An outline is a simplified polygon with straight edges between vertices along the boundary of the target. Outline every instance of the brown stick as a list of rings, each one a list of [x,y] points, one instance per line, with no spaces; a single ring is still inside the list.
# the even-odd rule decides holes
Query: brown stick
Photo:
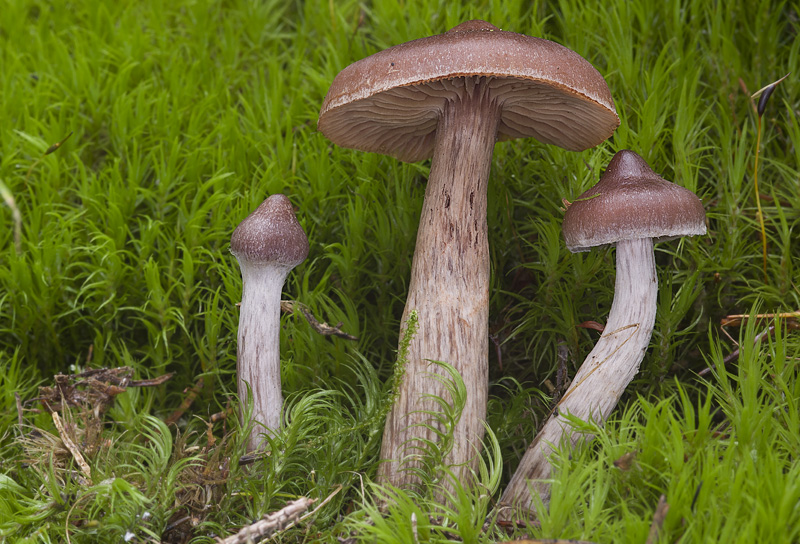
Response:
[[[281,300],[281,309],[283,312],[290,313],[294,311],[294,306],[297,305],[300,311],[312,328],[318,333],[324,336],[335,336],[349,340],[358,341],[357,337],[341,331],[342,321],[333,327],[324,322],[319,322],[310,311],[307,306],[296,301],[286,300]]]
[[[54,423],[59,433],[61,439],[65,446],[70,452],[86,478],[88,485],[92,486],[91,470],[80,451],[68,434],[63,424],[57,411],[53,410],[51,414]]]
[[[754,315],[744,314],[739,314],[729,315],[721,319],[721,326],[738,326],[748,319],[757,319],[761,320],[778,318],[793,321],[800,317],[800,312],[796,311],[795,312],[758,314]]]
[[[154,378],[150,379],[138,380],[131,380],[127,382],[127,387],[152,387],[160,385],[164,383],[173,377],[175,373],[170,373]]]
[[[763,340],[765,336],[774,332],[775,325],[771,325],[764,331],[755,336],[753,344],[755,345],[759,344]],[[723,359],[723,364],[725,365],[739,358],[740,350],[741,349],[737,348]],[[705,376],[711,373],[717,367],[713,364],[712,366],[702,370],[698,374],[698,376]]]
[[[272,534],[285,528],[291,523],[297,520],[310,506],[314,501],[302,496],[299,500],[292,501],[283,508],[273,513],[266,515],[261,519],[250,525],[243,528],[236,534],[224,539],[218,539],[218,544],[244,544],[250,542],[254,542],[258,539]]]
[[[203,378],[200,378],[193,387],[189,390],[187,395],[184,399],[181,404],[165,421],[168,426],[176,423],[190,407],[197,396],[202,390],[204,386],[204,382]]]

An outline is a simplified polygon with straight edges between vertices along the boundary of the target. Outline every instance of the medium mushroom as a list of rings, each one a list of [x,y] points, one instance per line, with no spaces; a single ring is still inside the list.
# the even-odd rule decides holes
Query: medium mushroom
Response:
[[[418,331],[408,348],[408,360],[398,399],[386,421],[379,473],[380,480],[397,486],[416,481],[417,454],[422,444],[437,441],[430,412],[436,409],[433,395],[449,400],[443,383],[430,377],[430,372],[442,372],[428,361],[447,361],[460,373],[467,390],[466,404],[454,432],[453,447],[446,460],[449,465],[473,468],[482,437],[488,391],[488,332],[489,266],[486,210],[488,175],[495,141],[529,136],[571,150],[584,150],[606,140],[620,123],[605,80],[589,62],[569,49],[549,41],[500,30],[485,21],[467,21],[446,33],[394,46],[348,66],[337,75],[322,105],[318,126],[325,136],[340,146],[390,155],[404,161],[418,161],[433,156],[417,238],[407,301],[401,323],[404,330],[411,310],[418,311]]]
[[[274,194],[266,199],[261,205],[238,225],[231,238],[231,252],[238,260],[242,275],[243,287],[238,334],[237,367],[238,393],[242,403],[247,397],[249,387],[253,400],[252,420],[255,424],[248,441],[248,452],[257,449],[261,442],[258,435],[265,431],[274,433],[280,429],[283,398],[281,393],[279,340],[281,291],[289,271],[306,259],[309,249],[308,240],[294,213],[289,199],[284,194]]]
[[[625,149],[615,155],[598,183],[578,197],[566,210],[562,228],[567,248],[573,252],[586,251],[596,246],[616,244],[616,274],[614,298],[603,334],[578,371],[567,391],[527,450],[500,501],[501,516],[510,517],[511,507],[533,510],[530,489],[536,490],[545,505],[549,499],[549,485],[544,481],[551,474],[550,454],[565,438],[573,448],[583,436],[572,429],[564,414],[599,423],[604,422],[637,372],[651,338],[657,308],[657,287],[653,243],[677,237],[706,234],[705,213],[700,199],[690,191],[659,177],[640,156]]]

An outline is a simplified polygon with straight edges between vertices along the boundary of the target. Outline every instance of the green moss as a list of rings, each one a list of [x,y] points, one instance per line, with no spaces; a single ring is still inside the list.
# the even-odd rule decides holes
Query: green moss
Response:
[[[301,495],[332,499],[284,540],[343,538],[368,513],[384,415],[400,375],[403,347],[398,338],[429,162],[405,165],[387,157],[338,148],[315,129],[319,106],[336,73],[355,60],[397,43],[447,30],[466,19],[484,18],[501,28],[553,39],[589,59],[607,80],[622,123],[609,142],[578,154],[524,139],[497,143],[488,194],[491,281],[490,430],[498,445],[484,459],[501,481],[458,501],[465,506],[499,494],[547,410],[562,351],[568,376],[573,374],[597,338],[583,322],[604,322],[613,296],[613,249],[572,256],[561,241],[562,199],[572,200],[595,183],[614,151],[629,147],[644,157],[657,173],[701,195],[708,217],[709,235],[656,245],[660,290],[656,330],[640,373],[613,419],[592,444],[562,458],[551,508],[536,535],[601,541],[645,539],[659,494],[671,502],[662,540],[795,540],[798,379],[793,362],[800,344],[792,328],[752,345],[768,322],[752,322],[740,336],[740,358],[705,381],[696,374],[738,348],[720,332],[720,319],[730,314],[783,312],[799,309],[800,98],[794,74],[777,88],[764,117],[759,177],[768,246],[768,282],[764,282],[752,179],[756,118],[749,94],[799,66],[798,5],[779,1],[705,2],[482,1],[466,4],[410,0],[404,2],[199,0],[76,3],[9,0],[0,12],[0,320],[0,532],[20,541],[119,540],[129,530],[141,540],[163,537],[166,528],[187,515],[162,482],[199,490],[195,465],[228,467],[197,527],[173,526],[198,542],[210,542]],[[299,314],[283,316],[281,342],[288,423],[269,456],[241,467],[234,379],[240,274],[227,246],[234,227],[269,194],[287,193],[312,244],[309,259],[290,274],[283,296],[303,302],[322,321],[339,324],[359,341],[319,336]],[[55,374],[129,365],[139,380],[174,371],[174,378],[153,390],[132,388],[117,397],[101,428],[106,452],[88,461],[99,476],[90,486],[56,478],[69,456],[33,465],[22,440],[32,429],[18,427],[17,402],[37,397],[36,385],[51,385]],[[423,494],[430,539],[502,540],[494,525],[475,533],[477,513],[441,531],[432,527],[444,513]],[[202,378],[203,386],[174,429],[160,426]],[[57,434],[49,415],[22,408],[26,424]],[[621,474],[608,463],[635,449],[640,467]],[[389,531],[410,535],[409,509],[400,508]],[[218,413],[229,414],[212,425],[210,443],[205,422]],[[44,152],[73,133],[55,152]]]

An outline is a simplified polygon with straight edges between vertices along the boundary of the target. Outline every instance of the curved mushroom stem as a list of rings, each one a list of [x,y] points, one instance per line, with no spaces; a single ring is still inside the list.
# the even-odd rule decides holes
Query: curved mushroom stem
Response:
[[[253,401],[252,419],[254,426],[250,433],[247,451],[255,451],[263,441],[258,435],[267,432],[276,432],[281,428],[282,398],[280,372],[280,304],[282,288],[290,268],[272,265],[264,267],[242,266],[243,289],[238,332],[237,369],[239,398],[243,400],[247,398],[249,386]]]
[[[482,438],[488,392],[488,324],[489,262],[486,212],[488,179],[501,109],[492,98],[485,78],[467,78],[465,85],[470,93],[465,98],[448,91],[449,82],[443,82],[444,106],[440,116],[433,159],[418,232],[407,301],[402,319],[405,324],[411,309],[418,312],[418,330],[409,347],[407,364],[396,404],[387,418],[381,452],[380,481],[401,487],[419,481],[414,469],[421,467],[418,461],[426,441],[437,442],[437,434],[423,425],[439,426],[427,411],[437,411],[437,406],[429,397],[436,396],[451,401],[443,384],[429,375],[443,372],[429,361],[448,362],[460,373],[467,391],[466,405],[454,430],[453,447],[446,459],[448,465],[462,465],[462,470],[474,468]]]
[[[542,480],[549,478],[552,468],[548,457],[567,438],[572,448],[581,440],[591,438],[574,431],[561,414],[566,413],[584,420],[592,419],[598,423],[603,423],[617,404],[623,392],[637,372],[649,343],[654,325],[657,303],[657,282],[652,239],[646,238],[618,242],[616,252],[617,265],[614,298],[605,329],[601,337],[578,371],[570,386],[550,417],[528,448],[501,499],[498,507],[501,518],[509,519],[514,516],[514,509],[534,511],[530,489],[537,491],[544,505],[548,505],[550,494],[549,484]]]

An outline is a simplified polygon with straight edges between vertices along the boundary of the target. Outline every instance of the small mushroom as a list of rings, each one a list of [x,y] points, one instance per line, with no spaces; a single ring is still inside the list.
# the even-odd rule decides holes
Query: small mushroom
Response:
[[[391,155],[403,161],[418,161],[433,156],[417,238],[406,305],[401,323],[405,324],[412,309],[418,312],[418,331],[408,350],[408,361],[396,404],[387,419],[381,453],[380,480],[398,486],[418,481],[416,456],[422,444],[437,442],[437,430],[429,412],[437,410],[432,397],[448,398],[444,384],[429,374],[442,371],[430,365],[429,361],[448,361],[461,375],[468,395],[454,432],[453,446],[445,462],[467,469],[475,467],[483,433],[488,391],[488,314],[490,273],[487,228],[487,188],[494,142],[528,136],[571,150],[584,150],[607,139],[620,124],[606,82],[596,69],[578,54],[554,42],[501,30],[483,21],[468,21],[443,34],[396,45],[350,65],[337,75],[322,105],[318,127],[332,142],[345,147]]]
[[[309,249],[308,240],[294,213],[289,199],[284,194],[275,194],[268,198],[235,229],[231,239],[231,252],[238,260],[242,274],[243,288],[238,332],[237,375],[239,397],[243,402],[247,397],[249,387],[253,400],[252,420],[255,424],[248,441],[248,452],[257,449],[261,442],[258,435],[265,431],[275,433],[281,428],[282,398],[280,372],[280,348],[279,344],[281,291],[289,271],[306,259]]]
[[[527,450],[500,501],[501,516],[510,516],[509,506],[533,510],[530,489],[536,490],[545,505],[549,499],[549,486],[545,481],[551,473],[550,454],[566,438],[573,448],[583,436],[573,431],[564,414],[601,423],[605,421],[618,402],[625,389],[637,372],[651,338],[657,307],[657,280],[653,248],[653,242],[685,236],[706,234],[705,213],[700,199],[690,191],[659,177],[640,156],[624,149],[615,155],[598,183],[580,196],[567,208],[562,228],[567,247],[571,252],[587,251],[595,246],[616,244],[616,276],[614,297],[606,325],[601,337],[578,371],[564,396]]]

